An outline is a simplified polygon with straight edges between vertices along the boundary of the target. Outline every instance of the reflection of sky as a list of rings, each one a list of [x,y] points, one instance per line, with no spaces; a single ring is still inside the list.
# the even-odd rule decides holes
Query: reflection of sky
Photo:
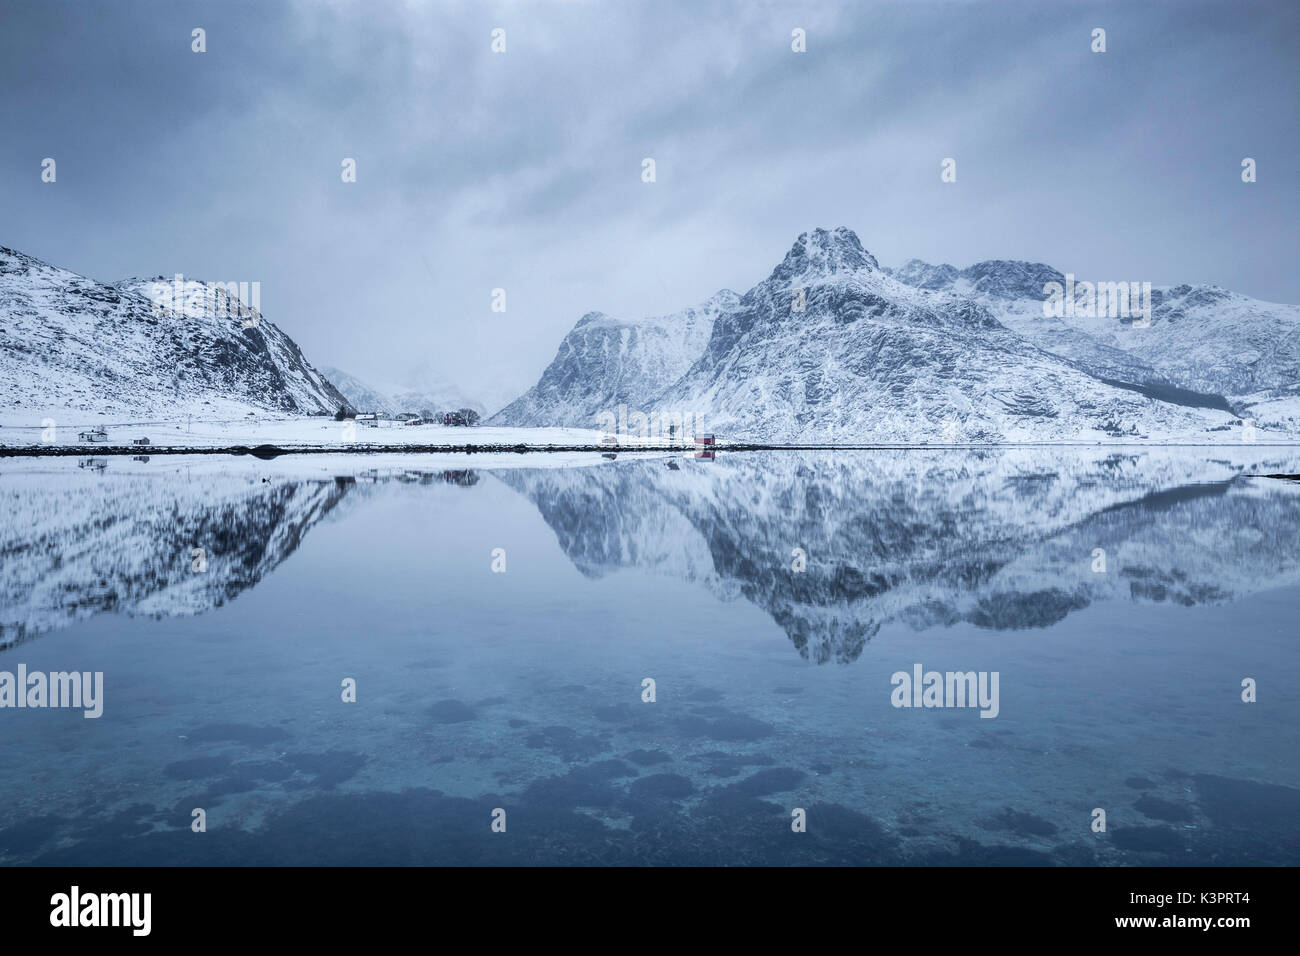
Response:
[[[1300,49],[1300,8],[1293,4],[820,4],[791,9],[736,3],[521,4],[490,12],[476,4],[79,3],[75,16],[56,3],[6,2],[0,41],[0,94],[6,125],[0,153],[0,242],[102,280],[158,274],[261,282],[264,308],[317,362],[385,380],[424,360],[474,392],[521,391],[533,382],[576,317],[596,308],[624,318],[675,311],[728,286],[742,292],[764,277],[802,230],[848,225],[885,265],[913,256],[962,266],[988,257],[1037,259],[1078,275],[1110,280],[1215,283],[1271,301],[1300,302],[1290,251],[1298,245],[1296,51]],[[939,161],[957,158],[958,183],[940,185]],[[1259,182],[1240,183],[1241,157],[1258,159]],[[508,53],[488,52],[492,27],[507,28]],[[1108,53],[1089,52],[1092,27],[1108,28]],[[38,181],[44,156],[59,161],[55,186]],[[341,158],[357,159],[359,182],[340,183]],[[508,289],[508,313],[489,312],[490,291]],[[808,53],[790,53],[792,27],[807,29]],[[656,184],[639,182],[644,156],[658,160]],[[207,54],[189,51],[194,26],[207,29]]]

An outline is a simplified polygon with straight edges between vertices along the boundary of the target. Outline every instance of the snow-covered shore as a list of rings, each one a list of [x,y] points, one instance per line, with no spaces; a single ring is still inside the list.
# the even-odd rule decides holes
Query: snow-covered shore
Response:
[[[293,416],[244,419],[175,421],[158,418],[99,417],[83,411],[67,411],[61,416],[54,412],[37,420],[11,414],[0,416],[0,446],[12,448],[84,448],[89,451],[133,446],[135,440],[148,437],[150,445],[139,447],[142,455],[168,448],[216,449],[267,444],[288,450],[325,447],[343,450],[370,448],[383,449],[416,446],[498,446],[561,447],[599,445],[602,434],[595,430],[568,428],[460,427],[437,425],[406,426],[395,423],[374,427],[322,417]],[[92,443],[79,440],[80,432],[103,427],[107,433],[107,441]],[[42,424],[45,418],[55,424]]]
[[[192,450],[224,450],[269,445],[284,451],[378,452],[487,450],[496,449],[522,450],[693,451],[695,444],[671,443],[665,438],[619,435],[615,445],[598,429],[554,427],[407,425],[388,421],[376,427],[325,417],[297,416],[176,420],[155,416],[100,416],[80,409],[44,412],[38,419],[26,412],[0,413],[0,449],[12,454],[67,453],[71,451],[107,454],[135,453],[143,455]],[[847,436],[834,447],[957,448],[1016,447],[1022,445],[1126,445],[1210,447],[1300,446],[1300,436],[1258,428],[1249,442],[1239,427],[1230,431],[1192,435],[1128,436],[1106,441],[1051,440],[1026,443],[1008,442],[993,446],[961,442],[873,440]],[[80,439],[80,433],[101,428],[107,433],[107,440],[90,442]],[[718,435],[717,448],[749,444]],[[801,447],[802,443],[773,444],[773,447]],[[133,442],[147,437],[149,445],[134,446]]]

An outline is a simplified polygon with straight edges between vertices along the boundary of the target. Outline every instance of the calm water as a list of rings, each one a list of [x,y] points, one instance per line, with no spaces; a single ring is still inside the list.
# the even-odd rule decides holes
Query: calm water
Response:
[[[103,671],[103,716],[65,709],[0,709],[0,862],[15,864],[337,863],[1030,864],[1300,863],[1300,485],[1248,474],[1300,470],[1300,454],[1246,446],[1236,449],[724,454],[719,458],[475,457],[182,458],[7,461],[0,465],[0,671]],[[922,670],[998,673],[997,717],[971,707],[893,707],[891,676]],[[191,832],[193,809],[206,811],[206,833]],[[1242,701],[1244,679],[1257,681],[1256,702]],[[207,570],[193,571],[192,548],[203,548]],[[495,809],[505,810],[506,833],[492,832]],[[1093,832],[1094,809],[1106,811],[1106,832]],[[356,702],[342,701],[344,680],[356,681]]]

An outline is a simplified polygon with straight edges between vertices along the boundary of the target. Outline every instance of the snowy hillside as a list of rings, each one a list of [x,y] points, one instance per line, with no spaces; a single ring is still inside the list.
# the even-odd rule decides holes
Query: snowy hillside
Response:
[[[0,246],[0,391],[6,412],[28,412],[38,418],[49,412],[69,410],[110,413],[211,416],[269,412],[304,414],[333,412],[344,399],[306,359],[292,340],[248,304],[231,301],[225,289],[209,283],[187,282],[184,296],[170,296],[162,308],[153,296],[158,286],[170,286],[169,279],[132,279],[109,286],[52,266],[24,254]]]
[[[556,356],[535,386],[492,418],[493,423],[509,425],[552,424],[594,428],[598,415],[616,413],[620,404],[647,414],[651,409],[647,401],[677,381],[701,353],[718,318],[737,306],[740,297],[729,290],[722,290],[701,304],[678,313],[631,322],[619,320],[599,312],[590,312],[582,317],[561,344]]]
[[[912,259],[891,274],[911,286],[976,299],[1006,325],[1040,347],[1079,362],[1100,375],[1134,383],[1164,385],[1221,396],[1234,411],[1255,418],[1259,426],[1290,431],[1300,430],[1300,306],[1265,302],[1214,286],[1185,285],[1152,288],[1150,323],[1098,314],[1096,309],[1075,308],[1073,316],[1044,317],[1045,284],[1066,282],[1063,273],[1043,264],[1008,261],[981,262],[962,270]],[[1076,283],[1074,299],[1082,306],[1086,297]]]

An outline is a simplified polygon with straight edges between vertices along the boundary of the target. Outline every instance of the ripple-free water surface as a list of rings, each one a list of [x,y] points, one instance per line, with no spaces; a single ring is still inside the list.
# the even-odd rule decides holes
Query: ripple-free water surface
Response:
[[[1300,862],[1300,667],[1295,610],[1300,606],[1300,485],[1246,474],[1300,470],[1290,450],[1123,449],[724,454],[716,461],[661,457],[329,458],[10,461],[0,468],[0,671],[103,671],[104,716],[52,709],[0,709],[0,862],[46,864],[943,863],[1188,864]],[[892,674],[922,671],[999,673],[996,718],[971,707],[894,708]],[[206,811],[206,833],[191,831],[194,809]],[[1246,678],[1257,682],[1257,701],[1241,700]],[[356,681],[356,703],[342,701],[344,680]],[[495,809],[505,810],[505,833],[492,831]],[[1096,808],[1106,811],[1106,832],[1093,832]]]

